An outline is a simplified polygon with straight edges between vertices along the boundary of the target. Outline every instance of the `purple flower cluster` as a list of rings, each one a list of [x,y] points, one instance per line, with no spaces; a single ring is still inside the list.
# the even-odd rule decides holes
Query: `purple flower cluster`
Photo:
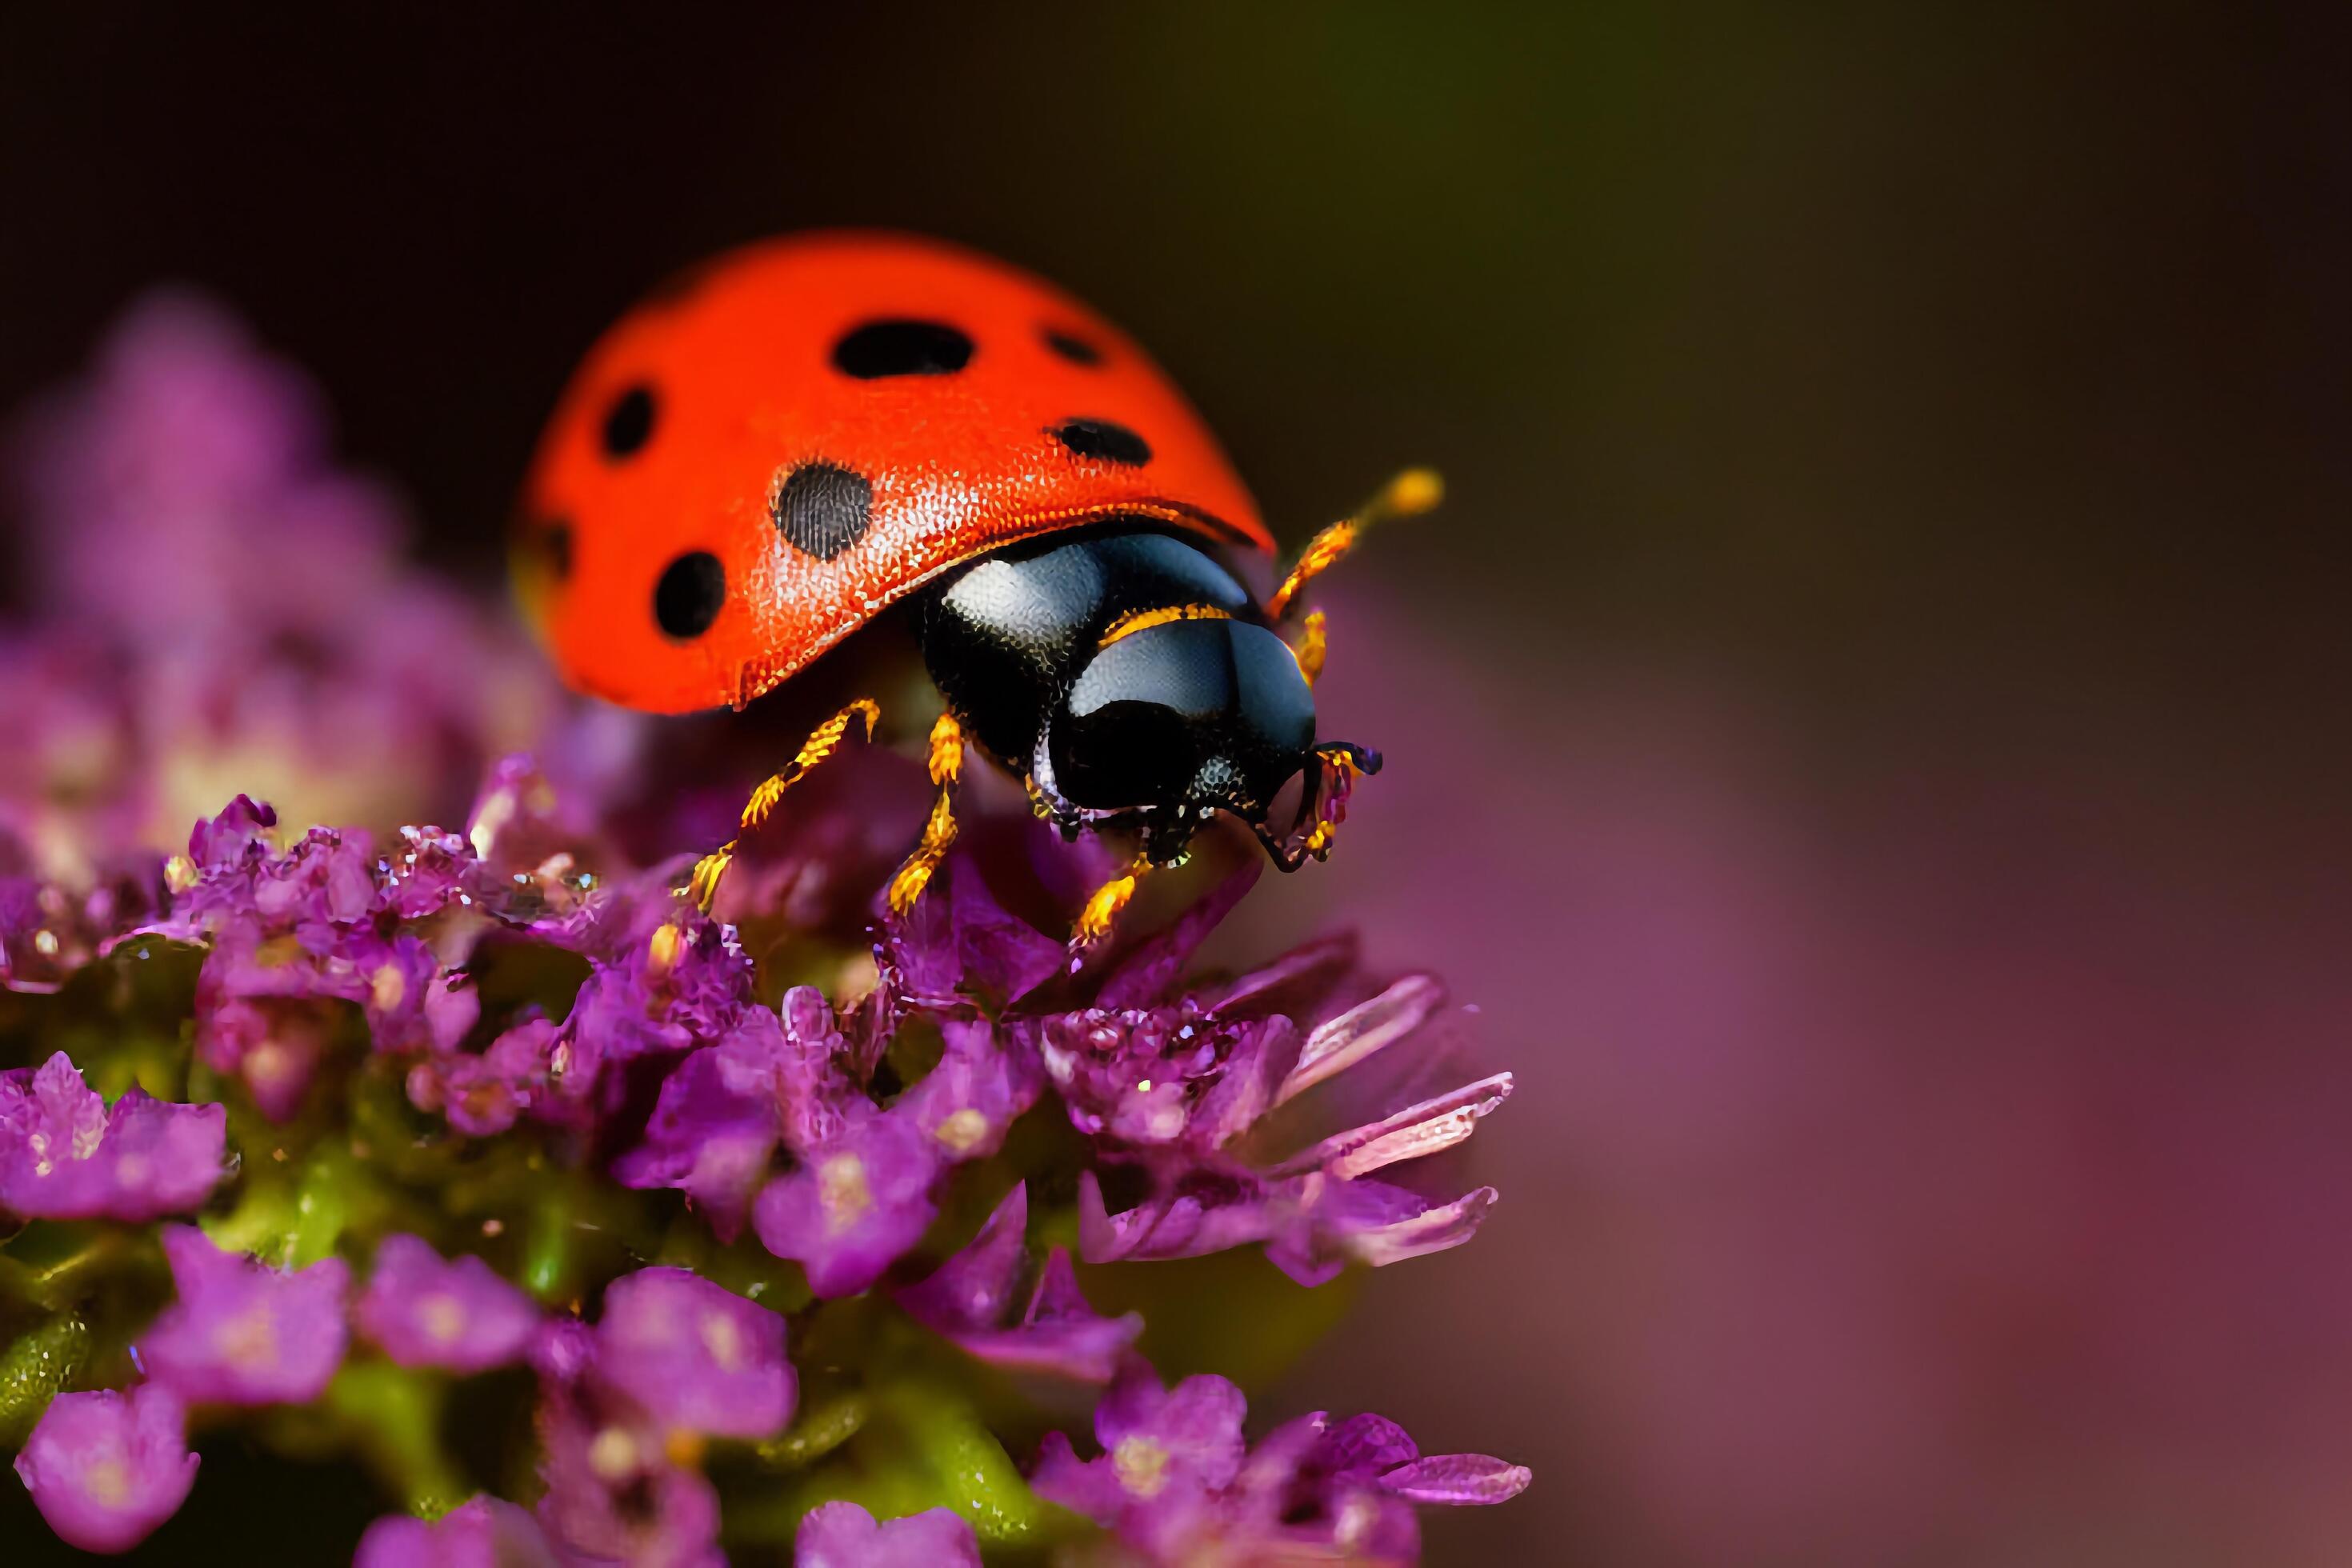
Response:
[[[1139,1205],[1113,1215],[1091,1170],[1081,1179],[1081,1254],[1088,1262],[1185,1258],[1254,1243],[1302,1284],[1322,1283],[1352,1260],[1375,1267],[1460,1245],[1472,1237],[1496,1194],[1486,1186],[1439,1203],[1371,1173],[1459,1144],[1512,1092],[1511,1074],[1495,1074],[1338,1132],[1286,1155],[1269,1149],[1269,1125],[1291,1102],[1422,1031],[1443,1002],[1440,988],[1426,976],[1409,976],[1368,999],[1303,1025],[1283,1008],[1312,1004],[1340,978],[1353,955],[1345,942],[1317,942],[1217,987],[1183,986],[1177,979],[1194,948],[1249,883],[1246,875],[1213,895],[1105,980],[1090,1005],[1018,1018],[1013,1031],[1059,1093],[1074,1126],[1093,1138],[1103,1162],[1142,1166],[1150,1189]]]
[[[533,1352],[542,1388],[539,1416],[546,1489],[538,1514],[552,1538],[583,1557],[670,1568],[724,1562],[718,1551],[719,1500],[697,1464],[706,1437],[761,1438],[778,1434],[791,1418],[797,1396],[795,1375],[786,1357],[782,1318],[686,1269],[656,1267],[624,1277],[607,1289],[603,1316],[593,1330],[572,1320],[552,1324]]]
[[[488,760],[525,737],[544,738],[560,712],[550,677],[516,634],[450,586],[404,567],[397,551],[403,525],[386,493],[331,466],[317,399],[299,376],[260,355],[234,321],[194,298],[155,297],[124,318],[87,380],[36,406],[6,455],[23,502],[25,558],[40,618],[0,638],[0,984],[47,990],[104,939],[150,918],[162,901],[160,847],[236,789],[251,790],[314,820],[391,826],[436,803],[458,802]]]
[[[1382,1416],[1363,1415],[1334,1424],[1319,1412],[1283,1425],[1252,1448],[1242,1432],[1247,1404],[1235,1384],[1213,1375],[1191,1376],[1170,1390],[1142,1362],[1131,1360],[1096,1409],[1094,1425],[1102,1455],[1081,1461],[1065,1436],[1048,1434],[1033,1482],[1040,1494],[1116,1531],[1121,1541],[1153,1563],[1339,1559],[1400,1563],[1417,1559],[1420,1543],[1412,1504],[1489,1504],[1516,1496],[1530,1480],[1528,1470],[1476,1454],[1423,1458],[1409,1436]]]
[[[1445,1080],[1441,991],[1423,975],[1365,984],[1346,940],[1317,942],[1237,977],[1201,973],[1198,950],[1250,885],[1239,876],[1110,961],[1073,965],[1065,941],[1016,914],[1069,901],[1046,875],[997,900],[985,879],[1031,862],[1035,824],[970,810],[955,858],[906,916],[881,913],[874,872],[900,848],[890,758],[866,759],[884,784],[778,826],[790,851],[751,843],[712,914],[677,893],[693,852],[725,834],[729,791],[650,784],[656,808],[625,802],[609,720],[553,720],[542,676],[462,599],[396,565],[383,501],[325,466],[305,393],[199,308],[173,302],[135,317],[90,384],[42,417],[28,469],[49,624],[1,635],[0,835],[0,984],[40,1046],[0,1075],[0,1285],[58,1342],[57,1384],[0,1383],[0,1431],[27,1433],[15,1467],[56,1533],[88,1551],[126,1551],[171,1518],[194,1480],[190,1417],[295,1454],[352,1453],[412,1512],[377,1520],[358,1544],[360,1564],[721,1564],[721,1524],[810,1568],[978,1563],[983,1542],[1034,1552],[1092,1521],[1079,1555],[1128,1563],[1414,1558],[1417,1505],[1499,1502],[1528,1472],[1477,1455],[1426,1456],[1383,1418],[1303,1416],[1248,1442],[1242,1390],[1206,1375],[1165,1388],[1138,1354],[1161,1260],[1257,1247],[1299,1286],[1460,1245],[1478,1229],[1494,1189],[1424,1191],[1399,1172],[1464,1142],[1512,1090],[1509,1074]],[[481,1475],[446,1440],[457,1400],[506,1405],[530,1452]],[[1099,1455],[997,1435],[1006,1400],[1042,1402],[1006,1430],[1031,1435],[1090,1393]],[[455,818],[452,779],[484,778],[461,832],[396,823]],[[326,826],[297,832],[242,788],[267,786]],[[520,711],[539,752],[503,754],[500,715]],[[1255,1265],[1250,1289],[1295,1289]]]

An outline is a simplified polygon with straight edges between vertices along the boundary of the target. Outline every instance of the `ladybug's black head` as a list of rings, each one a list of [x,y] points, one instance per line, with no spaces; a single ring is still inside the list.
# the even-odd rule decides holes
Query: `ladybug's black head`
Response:
[[[1172,618],[1111,639],[1087,662],[1050,720],[1045,740],[1056,791],[1075,806],[1097,811],[1145,807],[1194,821],[1222,809],[1261,823],[1276,794],[1312,760],[1317,720],[1312,695],[1290,650],[1274,632],[1255,623],[1222,618]]]
[[[1107,530],[1002,550],[941,580],[919,601],[917,626],[928,668],[966,731],[995,757],[1029,774],[1040,800],[1066,831],[1113,825],[1139,829],[1152,860],[1179,856],[1198,826],[1221,810],[1248,822],[1286,868],[1324,851],[1329,834],[1316,835],[1353,773],[1377,763],[1350,747],[1317,743],[1314,699],[1297,658],[1240,582],[1192,543],[1150,532]],[[1300,820],[1279,836],[1267,826],[1277,796],[1304,772]]]

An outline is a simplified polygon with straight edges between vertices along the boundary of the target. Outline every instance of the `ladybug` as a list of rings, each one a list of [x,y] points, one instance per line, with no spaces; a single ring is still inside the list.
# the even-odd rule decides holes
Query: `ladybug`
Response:
[[[1323,619],[1312,613],[1285,639],[1299,590],[1377,517],[1423,510],[1438,498],[1434,475],[1408,470],[1362,512],[1319,533],[1276,593],[1261,604],[1226,562],[1275,549],[1254,502],[1203,421],[1135,342],[1065,292],[1008,266],[933,240],[875,233],[818,233],[755,243],[694,269],[637,306],[594,345],[558,403],[530,473],[516,530],[517,584],[526,612],[565,679],[578,689],[635,709],[672,713],[751,702],[893,605],[902,604],[942,706],[928,748],[937,799],[919,845],[889,888],[894,910],[910,908],[954,838],[953,795],[967,742],[1026,783],[1034,806],[1065,833],[1122,831],[1139,846],[1132,868],[1088,900],[1076,940],[1102,936],[1144,870],[1180,860],[1200,825],[1221,812],[1244,822],[1285,870],[1327,853],[1351,779],[1378,768],[1377,753],[1318,737],[1311,689],[1324,659]],[[755,791],[742,816],[748,832],[862,721],[870,738],[879,710],[860,699],[818,729],[792,764]],[[708,907],[733,844],[698,865],[692,890]],[[1304,773],[1295,820],[1271,825],[1276,796]]]

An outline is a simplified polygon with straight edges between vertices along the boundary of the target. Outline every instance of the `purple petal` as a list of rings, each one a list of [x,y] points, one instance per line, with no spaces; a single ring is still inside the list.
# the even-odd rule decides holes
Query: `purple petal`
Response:
[[[557,1027],[544,1017],[527,1017],[503,1032],[480,1057],[455,1054],[413,1068],[409,1080],[410,1099],[423,1110],[441,1109],[456,1130],[473,1137],[490,1137],[511,1127],[522,1111],[539,1103],[550,1091]]]
[[[724,1568],[717,1545],[719,1514],[716,1489],[699,1472],[670,1462],[664,1436],[624,1420],[602,1418],[561,1384],[543,1384],[537,1426],[541,1443],[541,1472],[547,1485],[536,1512],[550,1536],[577,1557],[641,1568]]]
[[[1150,1198],[1138,1207],[1112,1216],[1105,1209],[1097,1177],[1090,1171],[1081,1175],[1079,1201],[1080,1256],[1090,1264],[1202,1256],[1267,1238],[1275,1225],[1263,1194],[1253,1183],[1221,1183]]]
[[[1499,1195],[1494,1187],[1480,1187],[1448,1204],[1424,1206],[1410,1215],[1364,1226],[1346,1235],[1345,1246],[1362,1260],[1375,1267],[1454,1247],[1470,1240]],[[1375,1184],[1359,1181],[1344,1186],[1359,1193]]]
[[[1017,1000],[1060,972],[1066,953],[1063,944],[1007,912],[993,900],[975,866],[966,860],[956,867],[947,891],[963,984],[977,986],[990,995],[1008,1002]]]
[[[135,1087],[126,1091],[110,1110],[107,1141],[111,1192],[102,1211],[105,1216],[135,1224],[199,1208],[227,1171],[225,1158],[226,1110],[220,1104],[184,1105],[153,1100]]]
[[[1238,1473],[1247,1449],[1242,1431],[1247,1403],[1237,1386],[1225,1378],[1205,1373],[1186,1378],[1171,1389],[1164,1389],[1149,1367],[1135,1362],[1112,1386],[1097,1407],[1094,1427],[1108,1457],[1129,1490],[1146,1496],[1164,1487],[1168,1474],[1181,1474],[1213,1489],[1230,1483]]]
[[[948,1021],[941,1026],[947,1047],[940,1062],[907,1093],[897,1108],[937,1142],[945,1159],[959,1163],[987,1157],[998,1151],[1013,1121],[1034,1102],[1041,1087],[1036,1068],[1027,1055],[998,1047],[993,1027],[985,1021]]]
[[[720,1047],[693,1051],[664,1081],[656,1110],[646,1125],[646,1142],[616,1162],[612,1172],[623,1184],[634,1188],[672,1187],[682,1191],[702,1209],[721,1241],[731,1242],[740,1232],[750,1204],[764,1177],[779,1132],[774,1099],[735,1092],[730,1088]]]
[[[1404,1465],[1381,1477],[1380,1487],[1392,1494],[1416,1503],[1454,1505],[1483,1505],[1503,1502],[1523,1491],[1531,1481],[1531,1470],[1487,1456],[1457,1454],[1428,1457]]]
[[[197,1229],[169,1226],[163,1239],[179,1300],[161,1315],[141,1342],[145,1363],[158,1381],[189,1402],[245,1405],[307,1403],[321,1393],[342,1360],[347,1336],[342,1310],[350,1272],[341,1258],[329,1258],[290,1275],[270,1269],[240,1254],[222,1252]]]
[[[1097,1313],[1080,1293],[1070,1256],[1064,1247],[1050,1250],[1026,1317],[1021,1327],[991,1336],[971,1336],[960,1342],[966,1350],[993,1363],[1055,1373],[1087,1383],[1107,1383],[1144,1328],[1142,1314],[1131,1310],[1114,1319]]]
[[[376,1520],[362,1537],[352,1568],[559,1568],[558,1559],[536,1520],[529,1512],[505,1500],[482,1494],[433,1522],[400,1514]]]
[[[1397,1163],[1434,1153],[1467,1140],[1479,1121],[1504,1103],[1516,1087],[1512,1073],[1499,1073],[1405,1109],[1380,1121],[1337,1135],[1278,1164],[1268,1173],[1279,1176],[1321,1168],[1338,1179],[1349,1180]]]
[[[976,866],[960,857],[949,868],[945,886],[905,914],[886,921],[887,952],[895,988],[910,1001],[929,1007],[955,1007],[965,990],[978,990],[1003,1002],[1019,998],[1060,972],[1065,955],[1063,945],[1005,911],[992,897]]]
[[[226,1110],[219,1105],[190,1106],[154,1100],[134,1087],[110,1110],[65,1054],[58,1051],[39,1068],[0,1072],[0,1208],[26,1218],[110,1218],[135,1223],[198,1208],[225,1173]]]
[[[537,1330],[541,1315],[528,1296],[493,1271],[481,1258],[468,1256],[445,1262],[428,1244],[412,1235],[388,1235],[377,1248],[371,1279],[355,1311],[360,1331],[402,1366],[436,1366],[464,1373],[476,1373],[519,1360]]]
[[[921,1284],[896,1292],[896,1299],[913,1317],[974,1356],[997,1365],[1053,1373],[1096,1384],[1110,1379],[1122,1352],[1141,1333],[1142,1319],[1134,1312],[1111,1320],[1095,1312],[1080,1293],[1066,1250],[1053,1248],[1018,1322],[1011,1321],[1025,1263],[1025,1184],[1013,1188],[969,1246]]]
[[[812,1291],[827,1300],[864,1290],[920,1238],[937,1211],[930,1193],[940,1164],[937,1143],[907,1120],[891,1114],[871,1117],[788,1174],[771,1183],[759,1197],[753,1219],[762,1243],[776,1256],[803,1262]]]
[[[1342,931],[1311,941],[1251,973],[1235,979],[1215,998],[1209,1010],[1219,1017],[1260,1017],[1277,1011],[1299,1012],[1330,988],[1358,959],[1358,940],[1352,931]]]
[[[1080,1460],[1066,1435],[1056,1431],[1045,1435],[1029,1482],[1037,1495],[1103,1525],[1112,1522],[1131,1500],[1107,1459]]]
[[[238,869],[268,855],[278,819],[275,810],[239,794],[218,816],[194,824],[188,844],[188,857],[199,871],[216,872]]]
[[[784,1356],[784,1321],[780,1316],[683,1268],[652,1268],[624,1277],[607,1289],[604,1314],[596,1328],[596,1369],[604,1381],[634,1400],[663,1426],[744,1438],[771,1437],[789,1421],[795,1400],[796,1376]]]
[[[1320,1468],[1334,1473],[1375,1475],[1421,1458],[1418,1447],[1402,1426],[1389,1418],[1365,1412],[1329,1426],[1317,1445],[1312,1461]]]
[[[1017,1184],[991,1215],[972,1241],[922,1283],[895,1292],[895,1300],[920,1323],[944,1334],[995,1328],[1014,1310],[1015,1294],[1025,1265],[1026,1183]]]
[[[151,1384],[125,1394],[110,1391],[58,1394],[52,1399],[16,1461],[16,1468],[48,1526],[66,1542],[89,1552],[111,1553],[128,1551],[176,1512],[192,1486],[200,1461],[184,1442],[184,1409],[176,1394]]]
[[[803,1517],[795,1539],[794,1568],[978,1568],[982,1561],[973,1528],[950,1510],[940,1507],[877,1524],[873,1516],[856,1503],[843,1500],[822,1505]]]
[[[1418,1028],[1443,1002],[1444,991],[1431,976],[1411,974],[1376,995],[1319,1026],[1310,1033],[1292,1070],[1281,1086],[1276,1103],[1285,1102],[1307,1089],[1360,1061]]]
[[[1139,945],[1104,980],[1097,994],[1097,1005],[1113,1010],[1150,1005],[1171,994],[1183,968],[1202,943],[1254,885],[1262,871],[1261,863],[1253,859],[1209,891],[1160,932]]]

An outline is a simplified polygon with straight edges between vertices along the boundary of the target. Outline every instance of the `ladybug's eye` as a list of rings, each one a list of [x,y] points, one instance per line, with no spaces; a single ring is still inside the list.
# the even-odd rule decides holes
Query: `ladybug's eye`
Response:
[[[652,433],[657,410],[654,396],[648,386],[636,384],[621,393],[609,408],[602,427],[602,444],[607,456],[616,460],[629,458],[645,446]]]
[[[857,379],[955,374],[966,368],[975,345],[967,334],[941,321],[893,319],[867,322],[846,333],[835,346],[832,357],[835,368]]]

